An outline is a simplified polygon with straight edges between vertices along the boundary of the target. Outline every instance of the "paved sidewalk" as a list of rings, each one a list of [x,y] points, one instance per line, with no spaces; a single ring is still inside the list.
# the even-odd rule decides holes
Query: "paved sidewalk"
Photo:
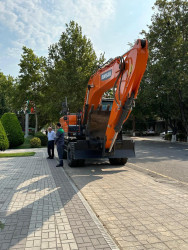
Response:
[[[65,171],[61,168],[55,168],[55,160],[46,160],[46,149],[36,149],[37,154],[33,157],[15,158],[0,158],[0,220],[6,224],[4,230],[0,231],[0,250],[7,249],[101,249],[118,249],[111,237],[115,240],[120,249],[131,250],[159,249],[182,250],[188,250],[188,192],[178,187],[133,170],[128,162],[124,167],[113,167],[106,162],[90,163],[83,167],[73,168],[68,167],[65,160]],[[71,181],[67,178],[68,174],[86,199],[80,193]],[[98,216],[96,217],[88,205],[87,201]],[[107,235],[105,227],[112,236]]]
[[[0,158],[0,219],[5,225],[4,229],[0,231],[0,250],[11,249],[25,249],[29,250],[34,249],[73,249],[81,249],[85,250],[96,249],[118,249],[118,248],[88,205],[71,181],[67,177],[63,169],[55,167],[56,160],[47,160],[46,149],[35,149],[36,155],[32,157]]]
[[[118,243],[121,249],[130,250],[141,249],[139,250],[149,249],[153,250],[157,249],[164,250],[188,250],[188,192],[185,190],[169,183],[171,182],[160,179],[156,179],[137,171],[131,169],[132,164],[128,163],[124,166],[111,166],[108,162],[100,161],[95,163],[89,162],[84,167],[78,168],[69,168],[66,164],[65,169],[68,174],[73,180],[96,213],[104,225],[108,230],[112,236]]]

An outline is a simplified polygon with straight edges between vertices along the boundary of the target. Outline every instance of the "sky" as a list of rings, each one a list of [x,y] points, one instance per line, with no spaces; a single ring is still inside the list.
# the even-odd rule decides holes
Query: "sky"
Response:
[[[154,12],[151,7],[154,5],[155,0],[149,0],[145,1],[141,0],[0,0],[0,71],[7,75],[15,77],[19,75],[19,64],[22,52],[22,47],[25,46],[32,49],[37,56],[48,56],[48,47],[53,44],[59,41],[61,33],[65,31],[65,24],[68,24],[72,19],[82,27],[82,32],[92,43],[97,56],[104,52],[106,60],[122,55],[130,49],[128,43],[132,43],[139,38],[144,38],[139,34],[143,29],[147,31],[147,25],[151,25],[151,17]]]

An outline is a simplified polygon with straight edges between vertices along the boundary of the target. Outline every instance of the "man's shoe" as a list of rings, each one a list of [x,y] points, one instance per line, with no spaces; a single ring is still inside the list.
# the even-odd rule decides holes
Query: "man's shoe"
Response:
[[[47,157],[47,159],[51,159],[51,157]]]
[[[55,166],[57,167],[62,167],[64,166],[59,164],[57,165]]]

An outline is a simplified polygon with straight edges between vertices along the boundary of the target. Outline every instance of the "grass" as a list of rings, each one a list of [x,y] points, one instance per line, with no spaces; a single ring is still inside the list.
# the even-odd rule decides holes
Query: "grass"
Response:
[[[0,153],[0,158],[9,157],[21,157],[34,156],[35,154],[35,152],[25,152],[21,153]]]

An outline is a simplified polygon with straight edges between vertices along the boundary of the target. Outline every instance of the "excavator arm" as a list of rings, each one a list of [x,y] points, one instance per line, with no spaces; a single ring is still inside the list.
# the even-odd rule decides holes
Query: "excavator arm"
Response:
[[[112,107],[107,124],[105,134],[105,149],[111,152],[111,151],[116,140],[118,134],[121,130],[123,124],[128,118],[131,112],[132,107],[135,99],[137,95],[141,80],[146,68],[148,56],[148,43],[146,40],[142,40],[138,39],[132,49],[123,55],[114,59],[107,65],[100,69],[93,75],[90,78],[86,92],[84,104],[81,121],[83,126],[87,125],[89,121],[89,114],[94,111],[100,109],[101,100],[104,93],[113,88],[114,98]]]

